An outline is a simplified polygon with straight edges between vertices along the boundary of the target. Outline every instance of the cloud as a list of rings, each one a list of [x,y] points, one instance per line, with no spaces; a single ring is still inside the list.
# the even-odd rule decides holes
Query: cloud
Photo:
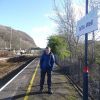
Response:
[[[34,27],[32,28],[32,32],[38,34],[53,34],[51,33],[55,32],[55,30],[57,26],[57,24],[53,22],[49,23],[46,27],[46,25],[44,26],[40,26]]]
[[[85,14],[85,9],[83,5],[73,4],[73,6],[75,17],[76,21],[83,17]]]
[[[51,23],[47,26],[41,26],[33,27],[32,30],[31,35],[35,41],[36,45],[43,48],[46,47],[47,43],[47,40],[50,35],[54,35],[52,34],[55,33],[55,27],[58,26],[54,23]]]
[[[56,18],[57,16],[56,11],[54,11],[44,14],[45,17],[50,18]],[[64,11],[59,11],[60,15],[62,16],[66,15]]]
[[[80,5],[75,3],[73,3],[72,6],[74,10],[75,17],[76,21],[78,20],[85,15],[85,6],[84,5]],[[53,11],[49,12],[43,15],[47,18],[56,18],[57,16],[56,11]],[[60,15],[62,16],[66,15],[64,9],[62,10],[60,10]]]
[[[33,33],[39,34],[43,34],[44,32],[44,34],[51,33],[51,31],[49,27],[47,26],[43,26],[39,27],[34,27],[32,30]]]
[[[32,30],[32,33],[35,34],[31,36],[34,38],[34,39],[37,46],[42,47],[46,47],[47,43],[47,37],[52,33],[51,29],[47,26],[42,26],[38,27],[34,27]]]

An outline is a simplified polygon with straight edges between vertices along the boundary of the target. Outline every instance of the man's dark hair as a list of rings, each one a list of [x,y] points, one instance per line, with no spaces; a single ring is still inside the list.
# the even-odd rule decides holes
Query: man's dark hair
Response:
[[[51,49],[48,45],[46,48],[47,49]]]

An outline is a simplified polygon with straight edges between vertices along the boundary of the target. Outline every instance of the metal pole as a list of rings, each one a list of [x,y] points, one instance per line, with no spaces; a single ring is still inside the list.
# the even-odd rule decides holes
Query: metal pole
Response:
[[[83,100],[88,100],[88,33],[86,33],[85,36],[85,65],[83,69]],[[88,14],[88,0],[86,0],[86,14]]]
[[[5,40],[5,49],[7,49],[7,45]]]
[[[21,37],[20,39],[20,52],[21,50]]]
[[[12,29],[11,27],[11,31],[10,40],[10,51],[12,48]]]

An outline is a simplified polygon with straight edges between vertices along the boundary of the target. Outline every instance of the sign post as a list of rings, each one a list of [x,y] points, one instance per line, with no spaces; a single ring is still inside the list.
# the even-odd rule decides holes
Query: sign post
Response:
[[[88,33],[86,33],[85,36],[85,65],[83,69],[83,100],[88,100]],[[88,13],[88,0],[86,0],[86,16]]]
[[[88,69],[89,71],[88,66],[88,33],[94,31],[98,29],[98,20],[97,16],[98,18],[97,13],[97,8],[94,9],[88,13],[88,0],[86,0],[86,16],[85,16],[80,20],[77,22],[77,30],[76,28],[77,34],[78,36],[83,35],[85,35],[85,58],[84,63],[85,61],[85,66],[83,68],[83,100],[88,100]]]

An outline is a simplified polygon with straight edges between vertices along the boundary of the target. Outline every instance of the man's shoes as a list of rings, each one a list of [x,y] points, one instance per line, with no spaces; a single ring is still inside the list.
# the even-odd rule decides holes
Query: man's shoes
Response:
[[[53,92],[50,88],[50,90],[48,90],[48,94],[53,94]]]

